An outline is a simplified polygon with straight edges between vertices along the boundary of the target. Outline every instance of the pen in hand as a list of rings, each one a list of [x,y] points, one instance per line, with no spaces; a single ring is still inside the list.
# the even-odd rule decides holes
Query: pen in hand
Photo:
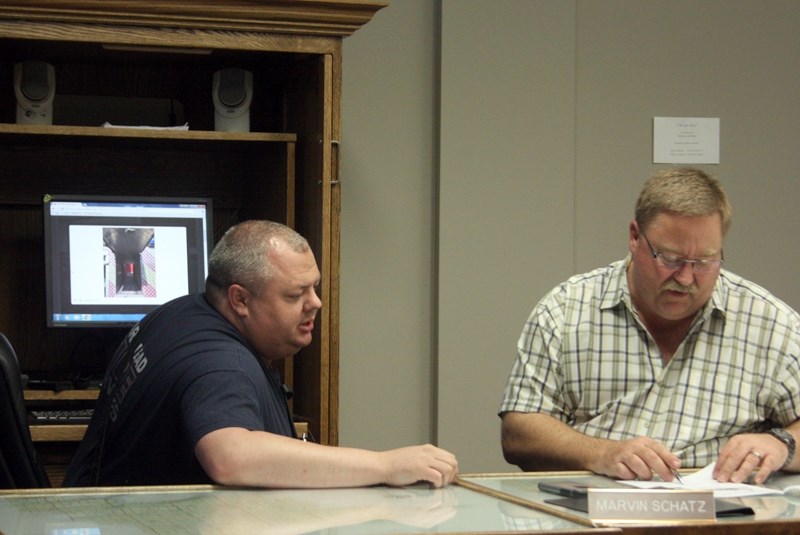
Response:
[[[675,478],[680,484],[685,486],[685,482],[679,473],[676,468],[671,468],[672,473],[675,477]]]

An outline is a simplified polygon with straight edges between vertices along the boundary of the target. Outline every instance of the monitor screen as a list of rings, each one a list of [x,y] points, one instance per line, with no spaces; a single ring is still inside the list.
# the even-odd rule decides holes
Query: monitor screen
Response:
[[[47,325],[51,327],[131,326],[159,305],[180,296],[204,291],[208,260],[212,243],[212,204],[210,199],[103,196],[45,195],[44,200],[44,242],[45,248]]]

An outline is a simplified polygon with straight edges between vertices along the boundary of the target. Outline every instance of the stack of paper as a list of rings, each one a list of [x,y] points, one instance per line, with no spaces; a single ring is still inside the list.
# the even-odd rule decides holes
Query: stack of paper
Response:
[[[677,481],[670,482],[658,481],[634,481],[622,480],[618,482],[644,489],[666,489],[713,490],[715,498],[727,498],[757,496],[763,495],[800,494],[800,476],[789,476],[777,478],[767,486],[754,485],[742,483],[720,482],[713,478],[714,463],[694,473],[682,476],[685,484],[681,484]]]

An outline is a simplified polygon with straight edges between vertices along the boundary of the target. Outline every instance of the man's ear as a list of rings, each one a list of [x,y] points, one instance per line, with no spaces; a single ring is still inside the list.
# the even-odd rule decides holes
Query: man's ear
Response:
[[[629,226],[629,253],[634,254],[638,245],[638,241],[641,234],[637,223],[634,219]]]
[[[236,284],[231,284],[227,290],[227,296],[229,304],[234,313],[241,317],[242,316],[247,316],[249,313],[248,302],[249,304],[250,294],[247,289],[240,285]]]

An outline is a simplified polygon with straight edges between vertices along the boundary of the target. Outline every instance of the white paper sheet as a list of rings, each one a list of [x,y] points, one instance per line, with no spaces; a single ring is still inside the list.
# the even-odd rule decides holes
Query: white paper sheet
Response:
[[[713,490],[715,498],[727,498],[782,494],[780,490],[760,486],[741,483],[719,482],[713,478],[714,462],[693,474],[681,476],[686,484],[682,484],[676,480],[672,482],[656,481],[636,481],[620,480],[621,483],[644,489],[678,489],[701,490]]]
[[[720,118],[706,118],[654,117],[653,129],[653,163],[692,164],[720,164]]]

